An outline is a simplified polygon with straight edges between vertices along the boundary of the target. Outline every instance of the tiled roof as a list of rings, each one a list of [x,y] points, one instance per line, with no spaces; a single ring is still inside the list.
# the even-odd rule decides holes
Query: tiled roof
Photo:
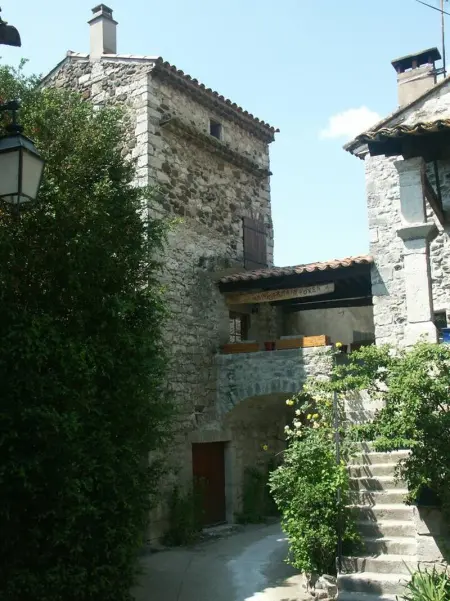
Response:
[[[364,143],[360,141],[361,137],[368,133],[378,131],[385,127],[385,126],[391,122],[402,119],[402,116],[425,100],[438,92],[443,88],[450,83],[450,76],[447,76],[435,85],[413,100],[409,103],[398,108],[390,114],[382,119],[369,130],[356,137],[344,145],[344,150],[345,150],[361,158],[364,158],[360,155],[367,151],[367,148]]]
[[[356,138],[356,141],[362,144],[372,142],[381,142],[387,139],[399,138],[409,136],[418,136],[431,133],[435,133],[450,130],[450,119],[441,119],[429,122],[421,122],[411,125],[400,124],[389,128],[384,128],[367,131]]]
[[[258,118],[227,98],[201,83],[197,80],[163,59],[162,57],[158,57],[146,55],[122,54],[106,54],[102,56],[105,60],[120,61],[132,61],[153,63],[153,72],[167,77],[177,83],[187,91],[193,91],[207,99],[215,107],[225,109],[229,114],[233,114],[254,127],[270,140],[274,140],[274,134],[280,131]],[[67,51],[67,58],[81,59],[85,60],[89,59],[89,54]],[[55,68],[59,68],[63,61]]]
[[[214,100],[221,104],[223,103],[233,110],[241,114],[246,118],[255,122],[258,126],[272,134],[278,132],[279,130],[258,118],[227,98],[201,83],[196,79],[185,73],[181,70],[159,57],[156,62],[155,71],[160,70],[165,72],[169,75],[175,76],[183,79],[186,83],[191,85],[207,95]]]
[[[292,275],[298,275],[304,273],[310,273],[319,271],[336,270],[351,267],[355,265],[366,264],[373,264],[373,258],[368,255],[361,255],[342,259],[335,259],[324,262],[318,262],[288,267],[276,267],[261,269],[253,271],[245,271],[226,276],[220,279],[220,284],[243,281],[250,281],[261,280],[276,277],[280,277]]]

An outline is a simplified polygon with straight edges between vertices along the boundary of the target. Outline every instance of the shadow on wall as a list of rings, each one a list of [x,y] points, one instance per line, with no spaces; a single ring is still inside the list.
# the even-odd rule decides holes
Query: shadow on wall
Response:
[[[387,296],[389,293],[384,280],[389,280],[389,274],[385,273],[386,269],[379,270],[376,265],[373,265],[371,273],[372,281],[372,292],[373,296]]]
[[[421,556],[427,561],[435,561],[439,563],[450,563],[450,531],[449,526],[445,522],[440,508],[431,506],[418,506],[415,510],[415,524],[418,537],[419,553],[419,560]]]

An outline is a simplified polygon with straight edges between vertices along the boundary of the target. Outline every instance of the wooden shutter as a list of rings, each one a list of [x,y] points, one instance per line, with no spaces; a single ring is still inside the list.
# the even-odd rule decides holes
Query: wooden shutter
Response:
[[[253,270],[259,269],[267,267],[266,229],[265,224],[262,220],[255,220],[244,216],[243,221],[243,234],[244,256],[244,266],[246,269]]]

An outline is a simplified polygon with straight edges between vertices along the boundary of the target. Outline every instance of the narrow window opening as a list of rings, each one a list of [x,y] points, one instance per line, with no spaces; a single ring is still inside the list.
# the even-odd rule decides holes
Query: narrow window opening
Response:
[[[222,137],[222,127],[221,123],[211,119],[210,122],[210,135],[220,140]]]
[[[439,339],[439,343],[443,341],[443,336],[442,329],[446,328],[448,327],[447,320],[447,316],[445,311],[434,312],[434,324],[438,332]]]
[[[242,314],[234,312],[230,312],[229,316],[230,336],[230,343],[240,342],[248,339],[249,325],[249,320],[250,316],[247,314]]]

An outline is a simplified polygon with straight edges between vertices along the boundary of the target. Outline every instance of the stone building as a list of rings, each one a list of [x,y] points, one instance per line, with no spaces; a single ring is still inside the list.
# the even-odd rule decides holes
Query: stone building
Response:
[[[339,261],[288,268],[273,268],[273,231],[271,217],[269,147],[277,130],[160,58],[117,53],[116,36],[117,25],[111,9],[102,4],[94,8],[90,24],[90,54],[71,52],[43,79],[43,85],[74,89],[98,106],[108,103],[126,106],[128,122],[128,141],[124,153],[137,161],[137,186],[155,185],[159,190],[149,209],[154,216],[178,218],[165,248],[163,281],[172,315],[164,332],[170,356],[168,384],[180,410],[170,460],[171,471],[166,483],[168,493],[175,483],[189,486],[199,478],[204,481],[204,524],[233,521],[241,509],[246,468],[261,466],[264,470],[269,454],[273,459],[284,447],[284,427],[290,418],[285,400],[299,390],[307,375],[326,373],[329,366],[322,350],[335,338],[349,344],[361,344],[371,338],[373,330],[370,284],[370,257],[357,257]],[[159,535],[167,525],[166,504],[151,519],[151,538]]]
[[[364,161],[366,173],[366,191],[369,220],[373,309],[376,342],[408,347],[422,339],[438,343],[439,330],[446,327],[450,305],[450,78],[435,64],[441,57],[437,48],[427,50],[392,61],[397,73],[399,107],[393,113],[346,145],[345,149]],[[365,445],[350,468],[351,484],[355,491],[360,531],[367,547],[362,557],[342,557],[342,573],[338,576],[339,598],[343,601],[366,599],[394,599],[403,592],[410,571],[420,567],[446,566],[450,536],[438,509],[404,505],[406,485],[394,479],[395,464],[409,452],[375,453]],[[380,405],[364,396],[347,400],[347,408],[353,409],[358,421],[368,421]]]
[[[423,336],[428,340],[437,341],[437,328],[445,327],[450,306],[450,245],[448,212],[450,208],[450,156],[447,143],[450,135],[450,80],[441,76],[434,63],[440,59],[439,50],[433,49],[398,59],[392,63],[397,72],[399,108],[369,131],[362,134],[346,146],[347,150],[365,162],[370,235],[370,252],[374,260],[372,275],[375,331],[377,343],[387,342],[410,345]]]

